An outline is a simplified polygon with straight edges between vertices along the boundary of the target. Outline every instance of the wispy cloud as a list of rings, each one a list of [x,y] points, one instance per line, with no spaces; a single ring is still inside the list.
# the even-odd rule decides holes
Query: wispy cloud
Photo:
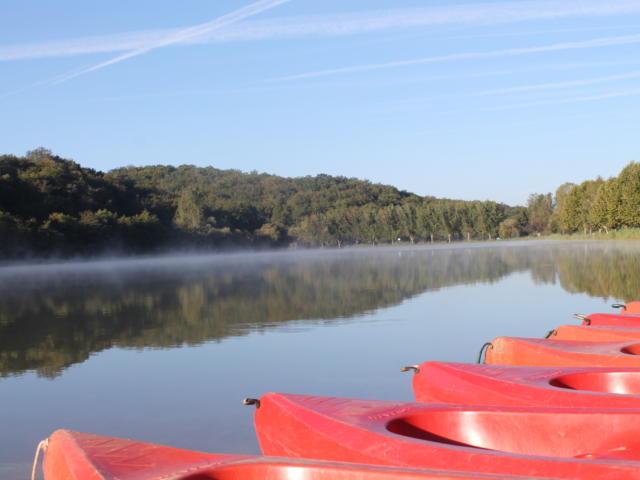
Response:
[[[626,36],[599,38],[586,41],[557,43],[550,45],[479,52],[468,52],[406,60],[372,64],[358,65],[333,69],[322,70],[275,78],[270,81],[289,81],[367,71],[396,68],[424,64],[451,61],[512,56],[545,52],[601,47],[633,44],[640,43],[640,34]]]
[[[577,103],[588,102],[602,100],[640,95],[640,89],[629,89],[627,90],[618,90],[589,95],[578,96],[553,100],[546,100],[522,103],[490,107],[473,110],[476,111],[492,111],[507,110],[539,106],[554,105]]]
[[[629,97],[640,96],[640,88],[633,89],[621,89],[605,91],[596,93],[584,92],[573,92],[573,96],[567,96],[566,93],[557,98],[551,98],[499,105],[492,105],[473,108],[464,107],[460,108],[446,109],[438,110],[437,105],[431,102],[419,101],[406,102],[399,104],[391,105],[392,111],[408,111],[429,108],[430,115],[459,114],[463,113],[465,114],[477,112],[504,111],[515,110],[529,108],[600,101],[612,99]],[[384,111],[390,111],[387,107]],[[435,96],[432,100],[436,100]]]
[[[630,73],[599,77],[561,82],[550,82],[546,83],[496,89],[479,92],[473,95],[492,95],[527,92],[554,89],[560,89],[597,84],[640,77],[640,72],[630,72]]]
[[[268,20],[252,20],[236,26],[226,25],[224,29],[218,28],[183,37],[170,44],[177,45],[290,38],[339,36],[363,34],[398,29],[421,27],[469,24],[474,25],[486,25],[581,16],[601,16],[640,13],[640,0],[618,0],[614,2],[605,2],[601,0],[530,0],[514,2],[500,2],[383,10],[327,15],[293,16]],[[124,51],[128,52],[146,48],[167,38],[179,36],[186,29],[167,29],[163,30],[150,30],[38,43],[0,46],[0,61]]]
[[[164,47],[208,34],[213,31],[220,29],[249,17],[287,2],[291,0],[260,0],[246,6],[207,22],[187,28],[181,30],[173,34],[168,35],[154,42],[128,52],[111,59],[55,78],[52,83],[61,83],[82,75],[120,62],[133,57],[141,55],[155,49]]]

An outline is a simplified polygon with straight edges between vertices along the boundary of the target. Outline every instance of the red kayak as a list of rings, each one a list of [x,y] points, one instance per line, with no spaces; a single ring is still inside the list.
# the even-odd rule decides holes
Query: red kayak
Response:
[[[640,369],[624,368],[613,369],[606,367],[529,367],[469,364],[444,362],[425,362],[415,367],[417,371],[413,377],[413,389],[416,400],[420,402],[438,402],[464,404],[472,402],[479,405],[578,407],[605,408],[640,408]]]
[[[524,480],[522,476],[494,475],[489,476],[407,468],[322,462],[292,459],[208,454],[115,438],[58,430],[49,438],[44,463],[44,480],[257,480],[480,480]]]
[[[209,454],[114,438],[62,430],[58,430],[51,435],[47,441],[43,467],[45,480],[122,479],[175,478],[208,471],[223,464],[246,460],[248,457]]]
[[[573,315],[582,319],[582,325],[589,326],[607,326],[630,327],[640,327],[640,314],[617,314],[595,313],[596,314],[584,315]]]
[[[574,314],[574,316],[583,320],[583,325],[596,325],[619,326],[631,326],[640,327],[640,301],[636,301],[625,304],[615,304],[611,307],[620,308],[619,313],[596,313],[588,315],[584,315]]]
[[[364,400],[270,393],[262,397],[255,416],[255,425],[262,450],[267,455],[287,456],[326,460],[426,468],[444,468],[458,471],[497,474],[515,473],[522,475],[590,480],[608,478],[622,480],[640,478],[640,410],[574,409],[473,406]]]
[[[615,304],[611,306],[615,308],[620,308],[620,313],[623,314],[640,314],[640,301],[633,301],[623,305],[621,304]]]
[[[556,340],[593,341],[599,341],[610,342],[630,340],[640,340],[640,322],[637,326],[596,326],[574,325],[563,325],[549,332],[547,338]]]
[[[490,342],[486,352],[485,363],[491,364],[527,366],[597,366],[620,367],[640,367],[640,340],[616,342],[593,342],[561,340],[508,337],[498,337]]]

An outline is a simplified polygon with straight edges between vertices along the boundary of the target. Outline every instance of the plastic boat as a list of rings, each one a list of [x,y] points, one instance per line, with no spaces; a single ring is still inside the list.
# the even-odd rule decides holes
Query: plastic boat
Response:
[[[593,341],[599,341],[610,342],[630,340],[640,340],[640,323],[636,326],[607,326],[563,325],[549,332],[547,338],[556,340]]]
[[[633,301],[626,304],[615,304],[611,306],[615,308],[620,308],[620,314],[640,314],[640,301]]]
[[[463,404],[472,402],[481,405],[579,407],[604,408],[640,408],[640,369],[627,368],[589,367],[526,367],[470,364],[443,362],[425,362],[415,367],[416,371],[413,377],[413,389],[416,400],[420,402],[439,402]]]
[[[256,431],[264,454],[409,467],[436,468],[479,473],[504,474],[516,473],[521,475],[578,479],[640,479],[640,410],[629,410],[493,407],[378,401],[270,393],[261,398],[255,416]]]
[[[488,476],[406,468],[309,461],[297,459],[220,455],[209,454],[120,439],[60,430],[49,437],[43,465],[45,480],[208,480],[423,480],[523,480],[521,476],[495,475]]]
[[[577,316],[582,318],[582,325],[589,326],[617,326],[622,327],[626,326],[633,327],[640,327],[640,314],[615,314],[598,313],[594,314],[591,314],[587,316]]]
[[[640,367],[640,340],[616,342],[592,342],[528,338],[506,337],[498,337],[490,342],[486,352],[485,363],[490,364],[529,366],[597,366],[620,367]]]

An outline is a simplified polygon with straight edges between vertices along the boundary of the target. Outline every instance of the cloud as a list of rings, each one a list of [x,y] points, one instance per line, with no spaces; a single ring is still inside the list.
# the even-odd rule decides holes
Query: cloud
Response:
[[[507,110],[540,106],[578,103],[602,100],[640,95],[640,89],[630,89],[628,90],[619,90],[600,93],[596,94],[573,97],[556,100],[548,100],[522,103],[483,108],[475,110],[473,111],[492,111]]]
[[[185,45],[197,43],[213,43],[293,38],[342,36],[371,33],[397,29],[450,25],[486,25],[581,16],[601,16],[640,13],[640,0],[618,0],[612,3],[599,0],[528,0],[515,2],[499,2],[382,10],[326,15],[293,16],[268,20],[256,20],[244,22],[239,25],[213,29],[194,36],[188,36],[171,43],[175,45]],[[163,30],[150,30],[37,43],[0,46],[0,61],[41,58],[112,52],[123,52],[144,49],[169,37],[178,35],[186,29],[167,29]]]
[[[515,93],[553,89],[571,88],[572,87],[590,85],[628,79],[636,78],[640,77],[640,72],[632,72],[628,73],[608,76],[561,82],[554,82],[505,88],[500,89],[488,90],[474,94],[475,95],[495,95],[509,93]]]
[[[216,18],[208,22],[193,26],[163,37],[142,47],[135,49],[111,59],[55,78],[52,83],[61,83],[82,75],[148,52],[154,49],[164,47],[184,41],[202,36],[236,22],[287,2],[288,0],[260,0],[225,15]]]
[[[270,81],[289,81],[367,71],[403,67],[424,64],[450,61],[501,57],[546,52],[623,45],[640,43],[640,34],[626,36],[601,38],[577,42],[567,42],[543,46],[507,49],[483,52],[469,52],[390,62],[360,65],[310,72],[275,78]]]

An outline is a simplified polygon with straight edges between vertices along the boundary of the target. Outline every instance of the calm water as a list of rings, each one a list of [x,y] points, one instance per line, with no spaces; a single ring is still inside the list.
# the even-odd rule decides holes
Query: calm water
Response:
[[[575,312],[609,311],[608,303],[640,299],[640,243],[519,242],[426,247],[180,257],[0,269],[0,478],[26,478],[36,443],[58,427],[220,453],[259,453],[252,426],[253,409],[241,406],[241,398],[271,391],[386,399],[411,400],[410,375],[398,373],[399,367],[428,360],[473,362],[482,343],[500,335],[540,337],[559,324],[578,323],[569,316]]]

